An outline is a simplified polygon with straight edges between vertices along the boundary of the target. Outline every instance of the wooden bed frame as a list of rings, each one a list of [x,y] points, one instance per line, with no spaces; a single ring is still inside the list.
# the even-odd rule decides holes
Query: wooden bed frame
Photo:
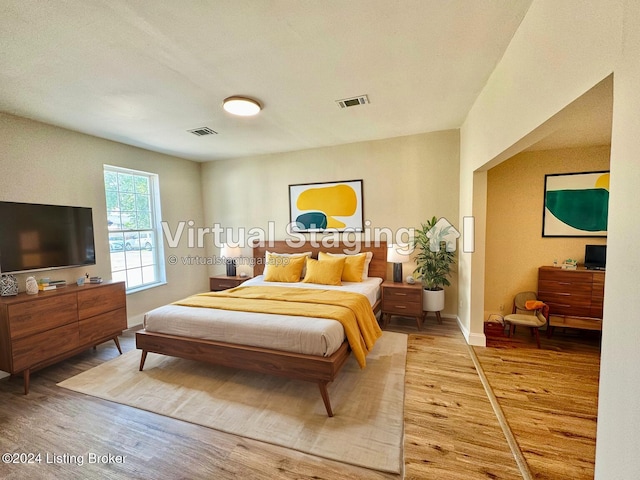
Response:
[[[334,380],[349,356],[350,349],[346,340],[337,351],[330,356],[325,357],[293,353],[277,350],[158,333],[141,330],[136,333],[136,347],[142,350],[141,360],[139,368],[142,372],[148,352],[207,362],[213,364],[317,383],[328,415],[332,417],[333,413],[327,388],[328,384]],[[317,258],[319,251],[341,253],[346,249],[348,254],[352,247],[337,246],[331,247],[311,247],[308,243],[301,247],[292,247],[283,241],[276,241],[271,245],[258,246],[253,249],[254,275],[262,274],[266,251],[281,253],[298,253],[312,251],[312,258]],[[387,242],[381,242],[377,245],[362,246],[360,252],[372,251],[373,255],[369,268],[369,276],[386,279],[387,269]],[[380,310],[380,300],[373,307],[375,314]]]

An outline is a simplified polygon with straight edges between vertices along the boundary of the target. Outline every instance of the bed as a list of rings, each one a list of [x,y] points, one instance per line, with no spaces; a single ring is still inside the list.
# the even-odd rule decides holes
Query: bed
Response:
[[[310,353],[298,352],[294,342],[282,335],[285,344],[268,347],[252,341],[238,340],[233,336],[205,338],[206,335],[193,336],[191,323],[205,322],[202,317],[212,315],[224,320],[234,319],[238,312],[223,312],[213,309],[203,309],[180,305],[156,308],[145,316],[145,328],[136,333],[136,347],[142,351],[139,370],[143,370],[146,356],[150,352],[200,361],[223,366],[242,369],[299,380],[317,383],[328,417],[334,416],[327,387],[337,376],[352,352],[343,330],[342,337],[336,337],[335,329],[328,328],[327,337]],[[368,278],[377,279],[378,286],[386,278],[387,266],[386,258],[387,246],[383,241],[376,245],[346,248],[338,245],[328,247],[304,245],[295,248],[282,241],[276,241],[269,245],[258,246],[253,249],[254,278],[245,283],[251,284],[259,283],[264,267],[264,261],[267,251],[290,254],[311,252],[312,258],[318,258],[319,252],[340,253],[356,250],[373,253],[368,270]],[[369,289],[365,294],[369,299],[370,307],[376,315],[380,308],[379,286],[373,294]],[[151,320],[162,313],[159,322],[150,327]],[[368,290],[370,286],[361,285],[353,287]],[[158,327],[168,317],[170,321],[165,321],[166,326]],[[174,329],[164,328],[173,323]],[[337,322],[326,320],[328,325]]]

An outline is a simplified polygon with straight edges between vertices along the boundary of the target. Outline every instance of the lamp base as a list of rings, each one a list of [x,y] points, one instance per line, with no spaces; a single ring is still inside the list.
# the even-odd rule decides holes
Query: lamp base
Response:
[[[233,260],[227,259],[226,264],[226,275],[230,277],[235,277],[237,273],[236,271],[236,267],[235,260]]]
[[[396,283],[402,283],[402,263],[394,263],[393,270],[393,281]]]

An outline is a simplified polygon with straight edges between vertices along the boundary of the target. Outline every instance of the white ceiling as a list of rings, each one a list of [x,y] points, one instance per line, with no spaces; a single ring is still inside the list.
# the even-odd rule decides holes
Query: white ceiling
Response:
[[[66,1],[2,0],[0,7],[0,111],[32,119],[135,146],[200,161],[288,151],[456,128],[460,126],[530,6],[531,0],[208,0],[70,0]],[[233,95],[249,95],[265,105],[259,116],[250,118],[232,117],[220,108],[223,98]],[[368,94],[371,104],[341,110],[334,100]],[[186,130],[207,126],[220,134],[198,138]]]

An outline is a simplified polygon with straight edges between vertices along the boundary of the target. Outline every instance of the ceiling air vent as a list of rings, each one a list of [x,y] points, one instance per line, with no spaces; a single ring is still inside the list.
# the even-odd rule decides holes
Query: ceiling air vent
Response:
[[[199,127],[201,128],[192,129],[187,131],[197,136],[215,135],[218,133],[208,127]]]
[[[355,97],[338,100],[336,102],[340,108],[344,108],[356,106],[370,103],[367,95],[363,95]]]

